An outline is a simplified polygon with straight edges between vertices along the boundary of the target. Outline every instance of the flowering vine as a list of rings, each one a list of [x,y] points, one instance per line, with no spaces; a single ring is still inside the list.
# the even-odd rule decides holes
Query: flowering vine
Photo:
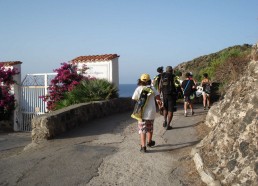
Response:
[[[65,63],[61,63],[62,66],[58,69],[53,70],[58,73],[57,74],[54,79],[51,80],[51,83],[48,89],[49,92],[47,96],[41,96],[42,99],[47,102],[47,109],[50,110],[55,110],[56,104],[59,101],[63,98],[65,93],[70,91],[74,89],[76,85],[78,85],[81,80],[83,79],[87,79],[87,77],[85,77],[81,74],[77,74],[77,66],[72,64]],[[84,66],[81,72],[84,73],[88,68]]]
[[[15,84],[16,83],[13,78],[13,76],[20,73],[17,68],[6,68],[1,62],[0,67],[0,121],[2,120],[9,119],[13,112],[15,108],[15,101],[14,94],[11,93],[11,85]]]

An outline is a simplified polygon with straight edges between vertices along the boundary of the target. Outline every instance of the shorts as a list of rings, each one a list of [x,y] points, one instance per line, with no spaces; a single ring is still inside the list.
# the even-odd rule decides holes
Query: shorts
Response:
[[[174,112],[174,108],[176,107],[176,97],[173,95],[164,95],[163,97],[163,101],[164,109],[170,112]]]
[[[208,97],[211,95],[205,92],[202,92],[202,95],[204,95]]]
[[[148,132],[153,132],[153,126],[154,120],[143,120],[143,122],[138,122],[138,126],[139,134],[144,133],[142,134],[146,134]]]
[[[191,103],[190,95],[188,96],[184,96],[184,102]]]

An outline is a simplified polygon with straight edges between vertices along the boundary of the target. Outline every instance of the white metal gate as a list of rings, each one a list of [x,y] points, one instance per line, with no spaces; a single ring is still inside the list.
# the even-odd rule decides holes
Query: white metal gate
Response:
[[[56,75],[56,73],[46,73],[42,74],[27,74],[22,82],[20,98],[20,102],[19,106],[20,106],[19,112],[20,118],[19,127],[20,131],[31,131],[31,121],[34,116],[43,114],[47,112],[47,106],[46,104],[40,96],[44,96],[47,95],[48,91],[47,89],[51,81]]]

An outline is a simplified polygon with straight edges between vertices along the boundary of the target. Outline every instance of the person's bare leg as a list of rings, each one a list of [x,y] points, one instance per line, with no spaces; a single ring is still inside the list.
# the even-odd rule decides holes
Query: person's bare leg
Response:
[[[206,108],[206,98],[207,100],[205,93],[203,96],[203,107]]]
[[[147,134],[148,142],[149,144],[152,140],[153,132],[149,132]]]
[[[190,101],[189,106],[190,110],[191,108],[191,113],[193,110],[193,105]]]
[[[210,96],[208,96],[207,99],[207,105],[209,109],[210,107]]]
[[[140,135],[141,141],[141,145],[142,147],[146,146],[146,133],[141,133]]]
[[[163,111],[164,119],[163,127],[167,127],[167,120],[168,112],[165,108]]]
[[[187,116],[187,112],[188,102],[184,102],[184,115]]]
[[[184,108],[185,112],[187,112],[188,102],[184,102]]]
[[[173,116],[173,112],[168,112],[168,120],[167,123],[169,127],[172,120]]]
[[[166,122],[167,120],[168,112],[165,108],[163,111],[164,119]]]

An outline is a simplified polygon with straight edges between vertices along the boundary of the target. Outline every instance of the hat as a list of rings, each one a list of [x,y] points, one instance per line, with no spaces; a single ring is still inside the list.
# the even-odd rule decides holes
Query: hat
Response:
[[[173,70],[172,66],[167,66],[166,68],[166,72],[172,72]]]
[[[141,81],[146,82],[150,80],[150,78],[149,74],[142,74],[140,78]]]
[[[189,72],[188,71],[185,75],[186,78],[187,76],[187,78],[191,76]]]
[[[163,73],[163,66],[157,68],[157,72],[161,73],[162,71]]]

